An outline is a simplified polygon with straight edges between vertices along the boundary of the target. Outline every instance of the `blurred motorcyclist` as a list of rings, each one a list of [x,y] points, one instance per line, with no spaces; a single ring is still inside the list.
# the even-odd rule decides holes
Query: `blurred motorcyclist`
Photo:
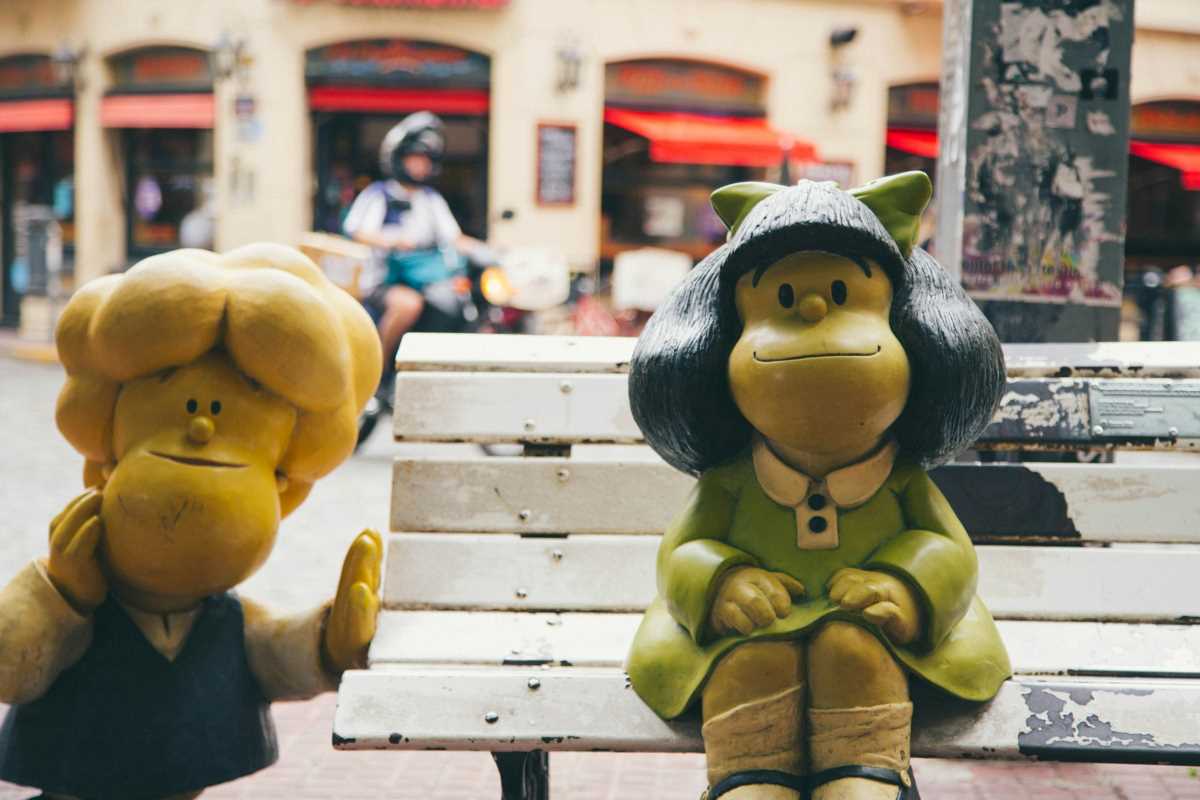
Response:
[[[370,184],[355,199],[343,223],[344,234],[375,249],[372,264],[364,278],[364,305],[375,319],[382,339],[385,369],[389,366],[402,336],[419,320],[424,306],[423,287],[448,279],[454,271],[446,259],[451,250],[469,251],[486,245],[463,234],[441,193],[428,184],[439,175],[445,148],[444,124],[434,113],[421,111],[406,117],[386,134],[380,146],[379,159],[384,179]]]

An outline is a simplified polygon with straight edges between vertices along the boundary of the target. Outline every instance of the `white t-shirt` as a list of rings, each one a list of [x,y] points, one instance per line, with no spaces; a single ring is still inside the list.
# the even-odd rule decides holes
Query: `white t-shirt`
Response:
[[[372,182],[356,197],[343,223],[343,233],[352,237],[358,233],[373,233],[400,236],[417,249],[444,249],[453,247],[461,234],[461,230],[443,197],[432,187],[421,187],[410,191],[394,180]],[[362,283],[364,289],[370,289],[380,285],[386,276],[386,249],[375,247],[373,262]],[[388,213],[389,201],[407,201],[409,207],[403,211]]]

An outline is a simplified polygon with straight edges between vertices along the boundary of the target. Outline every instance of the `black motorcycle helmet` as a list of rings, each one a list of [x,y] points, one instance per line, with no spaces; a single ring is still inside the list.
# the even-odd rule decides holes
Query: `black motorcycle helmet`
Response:
[[[420,184],[428,182],[439,174],[445,147],[444,125],[440,118],[430,112],[422,111],[410,115],[394,126],[385,136],[381,144],[379,153],[380,167],[384,175],[406,183]],[[431,169],[428,176],[419,180],[408,173],[403,164],[404,157],[413,154],[427,155],[431,162]]]

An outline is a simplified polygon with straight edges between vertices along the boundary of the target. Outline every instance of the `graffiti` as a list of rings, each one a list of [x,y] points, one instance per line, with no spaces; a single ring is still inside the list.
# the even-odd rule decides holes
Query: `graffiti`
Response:
[[[962,263],[964,285],[978,298],[1112,306],[1119,305],[1123,234],[1128,62],[1114,63],[1113,52],[1129,52],[1111,41],[1116,35],[1128,36],[1129,0],[1005,0],[989,19],[977,20],[975,43],[979,80],[971,87],[973,115],[968,131]]]

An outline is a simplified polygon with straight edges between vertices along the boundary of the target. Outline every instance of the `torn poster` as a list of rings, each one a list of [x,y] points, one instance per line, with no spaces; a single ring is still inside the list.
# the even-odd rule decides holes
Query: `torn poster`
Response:
[[[1107,306],[1119,306],[1121,297],[1129,115],[1129,61],[1133,0],[1006,0],[1000,3],[973,2],[971,70],[969,89],[962,241],[962,281],[976,299]]]

